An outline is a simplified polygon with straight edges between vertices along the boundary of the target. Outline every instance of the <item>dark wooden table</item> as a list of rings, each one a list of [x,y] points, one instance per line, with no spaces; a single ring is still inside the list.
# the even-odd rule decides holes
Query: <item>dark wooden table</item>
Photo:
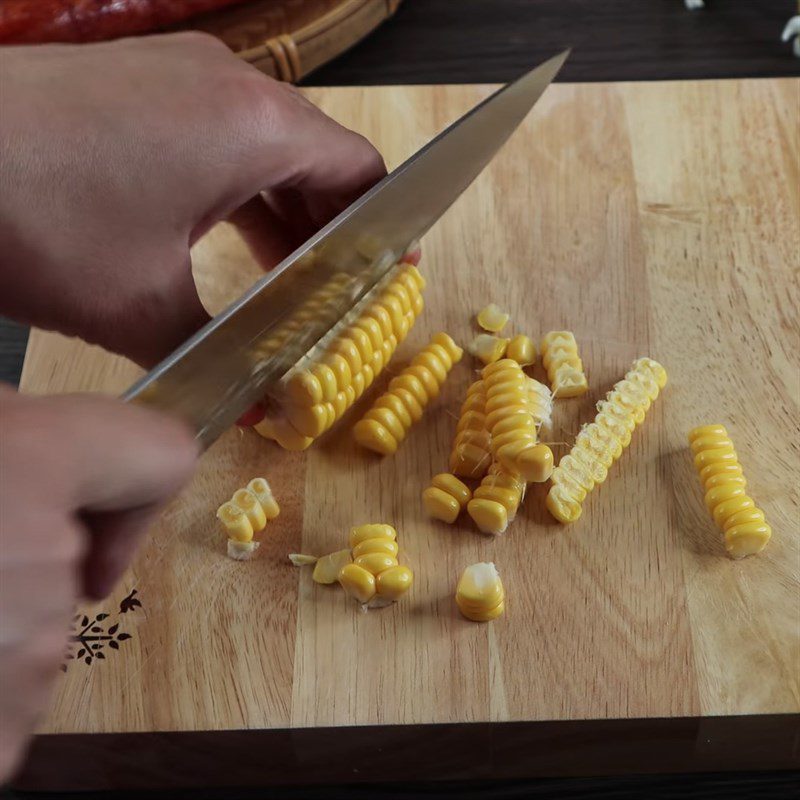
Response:
[[[787,19],[798,12],[795,0],[706,0],[707,9],[688,13],[681,0],[406,0],[394,19],[351,51],[309,77],[306,85],[355,85],[407,83],[505,82],[564,46],[572,46],[573,54],[558,80],[571,81],[653,80],[800,75],[800,62],[778,38]],[[739,774],[552,780],[496,785],[414,785],[390,787],[356,787],[274,790],[269,796],[288,798],[406,798],[436,795],[461,799],[543,797],[580,798],[691,798],[708,797],[777,799],[798,795],[800,783],[799,773],[747,773]],[[0,379],[17,384],[27,339],[26,329],[0,318]],[[203,800],[224,795],[201,793],[186,795],[169,794],[169,798]],[[236,798],[264,797],[263,793],[236,794]],[[50,796],[68,800],[77,795]],[[120,800],[135,796],[114,794]],[[156,794],[148,799],[168,797]]]

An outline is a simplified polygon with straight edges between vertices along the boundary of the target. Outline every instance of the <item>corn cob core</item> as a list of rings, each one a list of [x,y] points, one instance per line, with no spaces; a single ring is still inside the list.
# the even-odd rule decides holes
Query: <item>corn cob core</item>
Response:
[[[563,397],[573,397],[584,394],[588,389],[588,383],[585,376],[582,362],[578,354],[577,344],[573,333],[569,331],[551,331],[544,336],[541,346],[543,364],[548,374],[554,396]]]
[[[423,409],[437,396],[453,365],[461,359],[463,352],[446,333],[441,332],[434,335],[430,343],[413,358],[410,365],[391,381],[387,392],[380,396],[353,429],[355,439],[362,446],[382,455],[392,455],[404,439],[412,424],[420,419]]]
[[[344,325],[337,335],[315,347],[283,380],[282,414],[265,419],[254,427],[263,437],[274,439],[283,449],[304,450],[319,436],[331,427],[359,399],[385,367],[423,309],[422,292],[425,286],[425,280],[414,265],[403,262],[392,279],[359,314],[353,321]],[[319,312],[318,304],[312,304],[312,310]],[[307,321],[310,316],[307,312],[303,318]]]
[[[762,551],[771,537],[771,528],[766,522],[764,513],[745,492],[746,481],[733,444],[725,427],[719,423],[694,428],[688,436],[696,467],[705,492],[705,503],[718,528],[723,531],[726,550],[734,558],[739,559]]]
[[[564,456],[552,474],[552,484],[546,500],[547,507],[555,518],[562,522],[573,522],[580,517],[584,498],[596,485],[605,481],[609,467],[617,460],[630,441],[632,432],[644,419],[646,412],[668,380],[666,372],[660,364],[648,358],[640,358],[634,362],[630,370],[597,405],[598,412],[593,422],[582,429],[568,455]]]
[[[473,621],[489,621],[502,615],[505,609],[504,598],[504,590],[500,577],[494,564],[485,562],[470,565],[464,571],[458,583],[456,591],[456,602],[463,616]]]

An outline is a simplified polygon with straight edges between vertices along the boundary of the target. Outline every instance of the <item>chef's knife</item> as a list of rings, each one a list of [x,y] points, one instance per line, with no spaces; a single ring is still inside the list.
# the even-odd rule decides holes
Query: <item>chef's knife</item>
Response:
[[[388,275],[412,242],[418,240],[442,215],[489,162],[552,81],[569,54],[566,50],[503,88],[460,118],[335,218],[133,386],[122,397],[180,415],[191,424],[204,448],[210,444],[255,402],[261,399],[291,367]],[[325,303],[310,305],[319,311],[301,316],[309,301],[323,292]]]

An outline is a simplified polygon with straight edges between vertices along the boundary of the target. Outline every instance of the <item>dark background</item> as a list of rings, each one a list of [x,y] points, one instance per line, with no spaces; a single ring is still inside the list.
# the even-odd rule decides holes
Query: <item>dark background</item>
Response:
[[[784,24],[799,9],[795,0],[707,0],[705,10],[687,12],[681,0],[405,0],[394,18],[359,45],[305,80],[307,86],[434,83],[506,82],[565,46],[573,47],[573,54],[557,79],[569,82],[800,76],[800,60],[793,57],[790,46],[779,41]],[[414,797],[439,796],[463,800],[535,797],[586,798],[645,798],[657,800],[709,797],[774,799],[798,796],[800,781],[797,773],[745,774],[550,780],[488,786],[430,785],[270,791],[244,794],[214,793],[146,795],[150,799],[191,797],[195,800],[277,797],[310,800],[338,797],[354,800],[376,797],[397,800]],[[0,379],[17,383],[28,331],[0,318]],[[61,800],[70,800],[77,795],[60,795]],[[118,800],[135,797],[116,793]]]

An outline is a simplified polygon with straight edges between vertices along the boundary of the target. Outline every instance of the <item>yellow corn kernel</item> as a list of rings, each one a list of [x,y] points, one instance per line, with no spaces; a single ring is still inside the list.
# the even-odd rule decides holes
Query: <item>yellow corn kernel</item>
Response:
[[[465,484],[453,475],[448,473],[439,473],[432,478],[431,485],[435,487],[443,490],[456,499],[462,509],[464,508],[471,498],[471,491]]]
[[[657,395],[642,389],[652,375],[658,374],[666,384],[666,373],[660,365],[649,359],[637,359],[623,379],[614,386],[605,399],[597,404],[598,412],[593,422],[582,429],[569,454],[561,459],[557,468],[552,473],[552,484],[548,494],[546,504],[552,515],[561,522],[573,522],[581,516],[581,505],[588,493],[597,485],[605,481],[608,469],[630,442],[631,433]],[[658,386],[650,386],[651,391]]]
[[[323,393],[322,386],[318,377],[308,370],[303,369],[292,373],[286,384],[286,393],[292,403],[303,405],[314,405],[323,402]]]
[[[478,312],[476,316],[476,321],[481,328],[492,333],[498,333],[504,328],[509,319],[509,314],[503,312],[497,304],[491,303]]]
[[[408,567],[403,565],[399,565],[386,569],[376,576],[376,591],[377,595],[391,601],[396,601],[410,589],[413,584],[414,576],[412,570]]]
[[[328,364],[322,363],[316,363],[310,369],[311,374],[318,380],[322,393],[322,399],[325,403],[331,401],[338,391],[336,374]]]
[[[760,552],[766,545],[771,537],[771,528],[766,522],[764,513],[755,506],[755,502],[745,492],[746,482],[732,442],[725,427],[717,424],[694,428],[688,436],[695,463],[705,491],[704,501],[716,524],[723,532],[726,551],[734,558],[741,558]],[[644,363],[642,369],[661,380],[665,379],[656,362]]]
[[[365,524],[351,528],[349,539],[349,544],[351,548],[355,548],[362,542],[371,539],[383,539],[395,541],[397,537],[397,532],[391,525],[378,523]]]
[[[449,463],[450,470],[454,475],[479,479],[483,476],[491,463],[490,446],[490,437],[486,424],[485,408],[486,394],[483,381],[479,380],[471,384],[467,391],[467,397],[461,408],[460,415],[451,451]]]
[[[258,434],[266,438],[275,440],[279,446],[286,450],[293,451],[300,451],[305,449],[313,442],[313,438],[304,436],[295,430],[287,420],[266,418],[252,427]]]
[[[515,361],[521,366],[529,366],[535,363],[536,357],[536,348],[534,342],[527,336],[520,334],[511,338],[506,349],[506,357]]]
[[[350,549],[344,549],[326,555],[319,558],[316,562],[312,577],[315,582],[321,584],[331,584],[337,581],[339,571],[346,565],[350,564],[352,560]]]
[[[293,565],[297,567],[308,566],[314,565],[319,561],[317,557],[305,554],[293,553],[288,554],[288,558]]]
[[[468,513],[482,533],[497,535],[505,532],[509,523],[507,509],[501,502],[484,498],[473,498],[467,505]]]
[[[381,348],[384,340],[383,332],[377,320],[367,316],[363,316],[356,321],[352,327],[361,330],[369,339],[372,349],[376,350]]]
[[[494,363],[503,358],[510,340],[493,336],[489,334],[478,334],[468,348],[469,353],[477,358],[483,363],[487,365]]]
[[[376,593],[376,580],[374,575],[363,567],[353,563],[343,566],[338,574],[338,581],[347,594],[353,597],[360,603],[364,604],[369,602],[373,598]]]
[[[456,594],[456,602],[462,614],[467,618],[474,621],[487,621],[499,617],[504,611],[505,591],[494,563],[483,563],[469,565],[462,574],[457,585]]]
[[[373,553],[379,553],[392,556],[396,558],[398,554],[398,546],[397,542],[386,538],[367,539],[362,541],[352,549],[352,555],[355,560],[361,556]]]
[[[547,445],[532,443],[523,439],[513,443],[505,444],[497,449],[497,459],[507,469],[518,474],[528,482],[535,482],[540,483],[549,479],[552,473],[554,465],[553,453]]]
[[[383,455],[393,454],[404,439],[413,421],[419,418],[419,413],[432,398],[436,397],[453,364],[461,357],[462,351],[448,335],[440,333],[435,335],[430,344],[414,357],[410,365],[391,381],[387,392],[379,398],[354,427],[353,431],[355,439],[360,445]],[[415,399],[407,404],[409,392]],[[398,404],[404,408],[400,411]]]
[[[338,355],[345,359],[350,369],[351,376],[356,374],[361,370],[363,361],[360,353],[355,343],[349,337],[343,336],[333,342],[329,351]]]
[[[384,553],[373,552],[361,555],[354,559],[353,563],[366,569],[371,573],[376,576],[385,570],[398,565],[398,561],[394,556]]]
[[[235,492],[232,498],[232,502],[244,512],[248,518],[252,526],[254,532],[261,531],[266,525],[267,519],[264,511],[254,493],[247,489],[240,489]]]
[[[423,491],[422,495],[423,503],[429,516],[447,523],[452,524],[471,498],[471,493],[468,487],[453,475],[446,473],[440,473],[433,478],[430,486]]]
[[[588,385],[578,353],[577,345],[574,335],[569,331],[551,331],[543,338],[541,347],[543,364],[548,374],[554,396],[565,397],[573,397],[584,394],[588,389]]]
[[[286,414],[288,421],[297,432],[312,439],[317,437],[326,430],[328,421],[328,411],[326,403],[311,406],[291,404],[286,408]]]
[[[272,521],[280,514],[280,507],[275,499],[270,486],[266,479],[258,477],[253,479],[248,483],[247,487],[257,498],[264,512],[267,521]]]
[[[232,502],[228,501],[220,506],[217,512],[217,517],[222,524],[229,538],[239,542],[248,542],[252,540],[254,533],[252,524],[247,514],[238,506]]]

